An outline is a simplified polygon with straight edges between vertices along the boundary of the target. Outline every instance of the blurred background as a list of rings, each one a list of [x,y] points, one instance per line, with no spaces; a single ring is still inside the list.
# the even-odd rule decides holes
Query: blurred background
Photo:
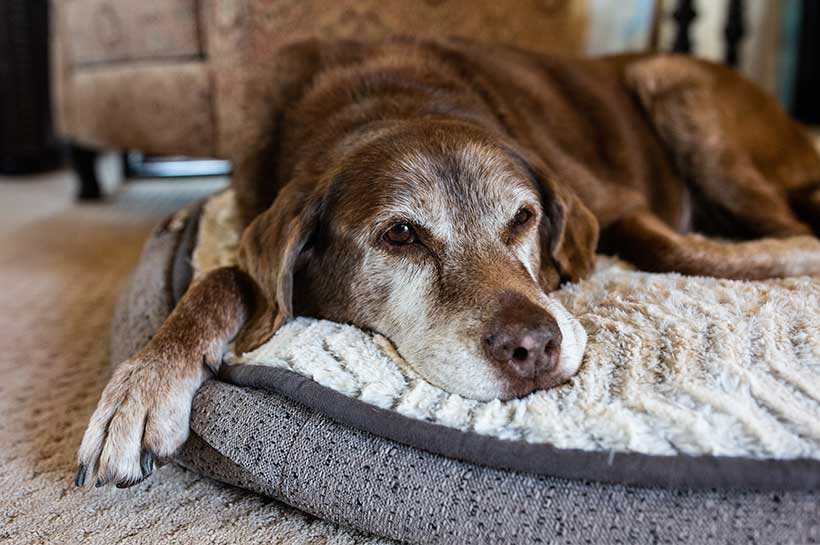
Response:
[[[818,37],[812,30],[820,17],[818,3],[813,0],[517,0],[506,2],[459,0],[338,0],[157,0],[149,2],[126,0],[3,0],[0,4],[0,174],[2,182],[23,182],[21,177],[70,166],[79,199],[96,200],[125,180],[229,174],[233,133],[242,122],[243,84],[259,61],[285,42],[308,36],[377,38],[394,33],[429,35],[455,34],[485,41],[501,41],[536,50],[580,54],[601,54],[632,50],[682,51],[736,66],[778,98],[786,109],[807,124],[820,124],[817,69]]]

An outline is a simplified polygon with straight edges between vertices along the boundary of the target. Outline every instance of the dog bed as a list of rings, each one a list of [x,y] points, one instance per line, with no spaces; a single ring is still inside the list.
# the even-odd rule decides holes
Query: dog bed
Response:
[[[252,354],[233,355],[217,381],[209,381],[196,396],[191,425],[193,435],[180,454],[179,462],[212,477],[257,491],[334,522],[412,543],[665,542],[810,542],[820,540],[820,417],[820,281],[807,278],[745,283],[638,273],[613,260],[602,259],[592,279],[555,294],[590,334],[584,364],[571,384],[509,402],[477,403],[437,390],[407,369],[385,341],[349,326],[305,319],[292,320],[271,341]],[[120,303],[113,331],[112,359],[119,362],[138,349],[164,320],[195,274],[231,262],[236,236],[229,191],[198,208],[182,211],[156,230]]]

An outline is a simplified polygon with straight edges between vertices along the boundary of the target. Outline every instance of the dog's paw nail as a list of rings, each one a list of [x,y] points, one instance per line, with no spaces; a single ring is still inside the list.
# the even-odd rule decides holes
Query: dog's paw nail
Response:
[[[154,456],[152,451],[149,449],[142,452],[140,462],[143,480],[152,474],[154,467]]]
[[[75,480],[75,485],[78,487],[83,487],[85,483],[86,477],[86,473],[87,469],[84,464],[79,464],[77,470]]]
[[[105,485],[107,481],[106,481],[102,479],[98,479],[95,484],[95,488],[100,488]]]
[[[143,479],[138,479],[134,480],[122,481],[115,484],[116,488],[120,489],[124,489],[129,488],[143,481],[141,480]]]

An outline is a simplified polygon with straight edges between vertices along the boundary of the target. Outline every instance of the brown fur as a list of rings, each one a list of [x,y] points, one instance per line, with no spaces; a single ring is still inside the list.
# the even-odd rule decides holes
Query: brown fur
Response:
[[[820,273],[820,242],[812,234],[820,216],[820,160],[804,130],[757,87],[722,66],[675,56],[629,55],[588,60],[542,56],[510,48],[457,41],[426,42],[398,39],[379,44],[305,42],[282,51],[275,76],[260,66],[247,91],[251,113],[241,156],[235,159],[234,187],[247,228],[241,240],[240,269],[218,270],[191,288],[153,342],[116,372],[92,420],[80,451],[79,484],[93,477],[128,484],[148,475],[150,467],[138,471],[141,451],[167,455],[185,439],[177,417],[162,438],[149,432],[166,397],[187,405],[202,377],[202,357],[216,367],[222,347],[240,330],[236,347],[245,351],[265,341],[290,316],[301,314],[348,322],[385,333],[396,341],[400,352],[432,382],[482,397],[506,397],[560,382],[566,375],[528,376],[514,385],[473,357],[448,370],[441,355],[471,349],[516,317],[517,335],[535,339],[509,301],[518,301],[544,333],[548,319],[538,298],[566,280],[577,281],[592,272],[596,250],[617,253],[647,270],[747,279]],[[379,237],[396,219],[397,210],[424,211],[440,220],[417,228],[425,244],[394,249]],[[504,223],[517,212],[503,208],[513,202],[532,212],[532,221],[520,226]],[[693,231],[739,239],[735,242],[709,238]]]

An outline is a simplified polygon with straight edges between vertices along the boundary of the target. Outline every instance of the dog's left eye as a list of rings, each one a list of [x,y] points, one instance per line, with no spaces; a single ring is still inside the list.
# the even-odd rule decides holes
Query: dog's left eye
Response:
[[[416,240],[416,233],[412,226],[406,223],[399,223],[392,226],[383,236],[384,240],[393,245],[406,245],[414,243]]]
[[[524,224],[528,222],[532,216],[532,214],[529,210],[525,208],[520,208],[517,212],[513,218],[512,222],[514,226],[519,226]]]

